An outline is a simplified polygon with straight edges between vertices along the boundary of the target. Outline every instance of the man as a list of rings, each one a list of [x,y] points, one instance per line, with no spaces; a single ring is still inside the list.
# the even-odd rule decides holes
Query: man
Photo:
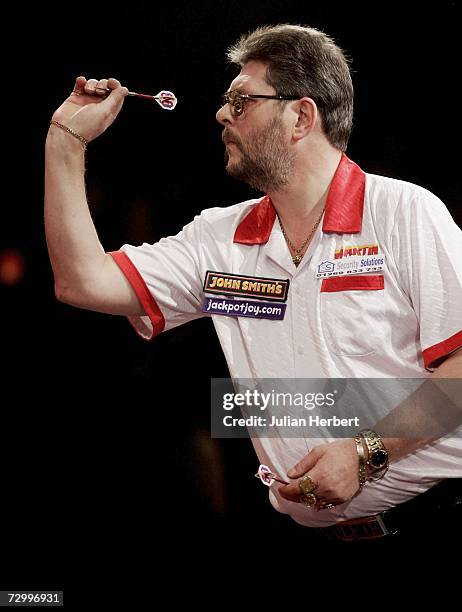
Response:
[[[121,110],[127,91],[117,80],[77,78],[73,93],[54,114],[47,140],[45,216],[48,245],[58,300],[83,308],[126,316],[145,339],[201,316],[212,316],[233,378],[430,378],[434,381],[461,377],[462,365],[462,235],[442,203],[425,188],[365,173],[344,154],[352,125],[353,91],[348,64],[342,52],[327,35],[310,28],[284,25],[257,29],[230,49],[228,58],[242,68],[231,84],[216,118],[223,127],[227,172],[266,193],[265,197],[229,207],[206,209],[176,236],[138,247],[126,245],[116,253],[105,253],[99,241],[86,203],[84,179],[84,145],[106,131]],[[375,428],[343,440],[263,438],[254,440],[257,455],[280,478],[286,474],[294,481],[284,486],[271,485],[270,498],[275,508],[327,536],[349,539],[388,536],[405,508],[450,507],[457,496],[447,490],[447,482],[458,483],[462,473],[462,441],[460,435],[380,436]],[[218,310],[242,305],[235,299],[256,298],[270,303],[280,290],[287,292],[283,318],[241,316]],[[333,274],[333,270],[347,270],[354,273]]]

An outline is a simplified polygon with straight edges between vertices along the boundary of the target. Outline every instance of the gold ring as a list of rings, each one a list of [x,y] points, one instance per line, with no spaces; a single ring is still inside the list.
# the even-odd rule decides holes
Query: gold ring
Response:
[[[307,474],[305,474],[298,482],[299,487],[302,494],[307,494],[311,493],[316,489],[317,485],[311,477]]]
[[[321,501],[319,505],[319,509],[321,510],[334,508],[335,506],[335,504],[329,502],[323,501]]]
[[[314,493],[309,493],[307,494],[302,494],[300,497],[300,503],[303,503],[306,507],[311,507],[315,506],[318,501],[318,499]]]

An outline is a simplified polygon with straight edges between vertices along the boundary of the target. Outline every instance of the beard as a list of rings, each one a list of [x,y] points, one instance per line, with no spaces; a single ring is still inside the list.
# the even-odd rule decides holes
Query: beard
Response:
[[[263,128],[253,130],[249,133],[246,144],[235,135],[231,135],[225,130],[223,136],[229,136],[240,151],[240,159],[235,162],[230,162],[230,156],[226,150],[225,155],[226,169],[229,175],[245,182],[255,189],[264,192],[277,191],[288,184],[294,164],[294,155],[284,143],[284,130],[281,118],[276,116]]]

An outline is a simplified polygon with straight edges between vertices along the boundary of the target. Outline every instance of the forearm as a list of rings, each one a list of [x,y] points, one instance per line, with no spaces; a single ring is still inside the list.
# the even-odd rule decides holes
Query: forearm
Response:
[[[376,425],[377,432],[381,434],[391,461],[395,461],[409,454],[451,432],[462,423],[462,349],[445,360],[415,394]],[[387,431],[395,434],[387,437]]]
[[[102,266],[106,257],[104,250],[99,241],[89,210],[85,192],[84,171],[84,149],[79,141],[60,129],[52,126],[49,132],[46,143],[45,188],[45,226],[48,249],[55,280],[56,295],[61,299],[71,290],[78,291],[86,286],[95,270]]]

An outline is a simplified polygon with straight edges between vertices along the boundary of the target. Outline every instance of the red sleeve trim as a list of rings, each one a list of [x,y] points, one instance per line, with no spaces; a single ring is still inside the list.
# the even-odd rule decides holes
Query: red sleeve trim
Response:
[[[423,351],[423,356],[425,368],[434,368],[439,365],[447,357],[457,349],[462,347],[462,331],[461,331],[448,338],[428,348]]]
[[[121,251],[109,252],[109,253],[120,268],[133,288],[146,313],[150,320],[153,328],[153,334],[151,339],[161,333],[165,327],[165,319],[155,300],[149,290],[139,271],[125,253]]]
[[[343,276],[324,279],[321,286],[321,292],[332,292],[354,290],[384,290],[384,279],[383,275],[370,275],[366,276],[358,275],[353,276]]]

